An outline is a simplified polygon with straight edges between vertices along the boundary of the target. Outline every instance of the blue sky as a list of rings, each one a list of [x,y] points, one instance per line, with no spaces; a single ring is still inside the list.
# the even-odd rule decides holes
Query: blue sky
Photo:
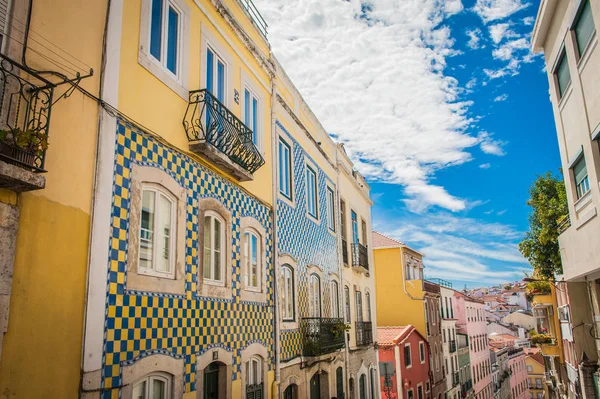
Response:
[[[516,245],[527,229],[528,188],[537,175],[549,170],[557,172],[560,162],[547,81],[541,56],[531,54],[529,39],[540,0],[255,0],[269,24],[269,38],[276,56],[328,131],[336,140],[343,141],[358,169],[368,178],[372,188],[374,228],[425,253],[425,277],[451,280],[455,287],[488,285],[521,279],[529,266],[518,252]]]

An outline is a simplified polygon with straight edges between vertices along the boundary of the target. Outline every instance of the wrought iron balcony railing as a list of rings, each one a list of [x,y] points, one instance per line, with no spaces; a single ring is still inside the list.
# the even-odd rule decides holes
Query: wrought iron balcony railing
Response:
[[[345,347],[345,325],[343,319],[339,318],[303,318],[301,321],[301,330],[304,356],[318,356],[330,353]]]
[[[265,162],[262,156],[253,141],[253,132],[223,104],[206,89],[190,91],[188,107],[185,114],[183,123],[188,139],[192,143],[197,143],[201,144],[208,143],[228,158],[232,162],[251,174],[257,171]],[[204,150],[198,152],[203,155]]]
[[[459,373],[457,372],[455,372],[453,376],[454,377],[453,379],[453,383],[454,385],[458,385],[460,382]]]
[[[561,234],[567,230],[571,225],[570,216],[571,215],[567,214],[557,220],[559,234]]]
[[[343,263],[346,265],[348,265],[348,245],[346,239],[342,238],[342,253]]]
[[[55,85],[30,69],[16,62],[0,53],[0,158],[6,162],[36,172],[44,172],[44,164],[46,151],[48,144],[48,134],[51,110],[53,102],[53,93]]]
[[[265,395],[264,394],[264,385],[261,381],[261,383],[248,385],[246,387],[246,396],[244,396],[248,399],[263,399]]]
[[[352,265],[355,267],[362,267],[367,270],[369,269],[368,258],[368,251],[367,247],[359,243],[352,243]]]
[[[461,384],[461,390],[464,394],[465,393],[471,390],[473,386],[472,384],[472,380],[470,379],[465,381]]]
[[[241,2],[248,13],[257,26],[258,29],[265,38],[267,37],[267,29],[268,25],[252,1],[253,0],[241,0]]]
[[[358,321],[355,323],[356,335],[356,346],[363,346],[370,345],[373,343],[372,326],[372,322],[368,321]]]
[[[452,353],[456,352],[457,347],[456,346],[456,342],[455,340],[451,340],[450,342],[449,340],[449,352]]]

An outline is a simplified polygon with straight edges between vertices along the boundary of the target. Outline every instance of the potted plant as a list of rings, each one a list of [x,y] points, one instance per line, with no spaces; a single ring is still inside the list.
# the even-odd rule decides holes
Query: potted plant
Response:
[[[35,159],[42,158],[48,147],[48,135],[43,132],[30,129],[24,130],[20,128],[10,128],[6,129],[0,129],[0,154],[7,156],[29,165],[35,165]],[[14,151],[16,149],[21,151]]]

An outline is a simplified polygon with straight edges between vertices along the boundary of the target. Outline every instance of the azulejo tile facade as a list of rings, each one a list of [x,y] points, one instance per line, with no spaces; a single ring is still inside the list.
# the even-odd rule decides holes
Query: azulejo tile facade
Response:
[[[269,370],[273,369],[274,360],[273,339],[273,277],[271,260],[272,254],[272,212],[270,208],[241,189],[189,157],[177,152],[150,135],[122,121],[118,121],[116,139],[112,211],[112,229],[108,254],[109,270],[108,274],[102,378],[105,397],[118,397],[122,379],[123,367],[134,363],[144,357],[159,353],[184,360],[184,392],[195,391],[196,357],[215,347],[220,347],[233,354],[232,381],[241,377],[241,351],[256,341],[269,349]],[[185,260],[185,291],[183,295],[127,290],[128,243],[130,231],[132,168],[134,164],[156,167],[172,176],[187,192]],[[232,299],[219,299],[201,297],[197,293],[199,262],[198,250],[198,201],[203,198],[216,198],[232,213]],[[265,267],[267,303],[241,301],[241,238],[240,219],[247,216],[254,217],[266,230],[266,263]]]
[[[330,233],[326,215],[327,211],[326,190],[328,183],[335,191],[335,184],[315,162],[280,122],[276,120],[276,125],[282,138],[287,142],[292,144],[293,152],[293,197],[294,205],[280,198],[278,199],[277,216],[278,253],[292,256],[297,262],[297,294],[299,319],[308,316],[308,282],[309,274],[307,266],[315,266],[321,269],[321,277],[322,315],[327,318],[332,316],[330,292],[331,273],[339,275],[339,267],[336,235]],[[306,173],[306,164],[307,160],[316,168],[318,193],[318,222],[307,216]],[[281,361],[288,361],[301,355],[302,349],[302,341],[300,331],[296,329],[282,331],[281,338]]]

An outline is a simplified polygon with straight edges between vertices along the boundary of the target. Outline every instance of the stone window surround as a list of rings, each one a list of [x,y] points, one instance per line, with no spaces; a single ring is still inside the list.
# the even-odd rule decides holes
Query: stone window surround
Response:
[[[204,369],[214,362],[220,363],[219,373],[221,374],[221,371],[225,376],[225,384],[222,386],[220,381],[219,393],[224,393],[223,398],[232,398],[232,377],[233,353],[219,347],[215,347],[208,350],[203,355],[197,355],[196,368],[196,399],[203,399],[204,379]],[[217,352],[218,356],[218,360],[213,360],[213,352]],[[176,399],[180,397],[175,396]]]
[[[338,310],[339,313],[337,317],[339,318],[343,318],[344,309],[345,311],[343,300],[342,301],[343,295],[343,287],[340,281],[339,274],[331,272],[327,274],[329,275],[328,288],[327,292],[330,298],[330,311],[329,313],[331,318],[336,317],[332,314],[334,309],[333,302],[334,298],[332,294],[332,286],[334,282],[337,284]]]
[[[281,330],[290,330],[299,328],[299,320],[298,297],[298,288],[297,284],[299,280],[297,262],[294,257],[288,254],[279,255],[279,266],[277,270],[277,277],[279,280],[278,288],[280,298],[283,298],[283,279],[281,269],[285,264],[292,268],[293,274],[293,281],[295,286],[293,291],[294,299],[294,320],[283,321],[283,317],[281,315]],[[282,303],[282,301],[278,301],[278,303]]]
[[[267,235],[266,230],[254,217],[243,217],[240,222],[241,230],[241,236],[243,241],[247,231],[253,231],[259,238],[260,244],[259,275],[259,288],[257,289],[253,287],[246,287],[245,276],[246,261],[242,244],[240,273],[241,275],[241,283],[242,289],[240,295],[242,301],[258,302],[267,303],[267,289],[266,285],[268,269],[267,266],[266,247],[267,243]]]
[[[131,206],[129,218],[130,224],[127,266],[127,272],[126,289],[130,290],[158,292],[183,295],[185,291],[185,253],[186,205],[187,201],[186,190],[171,176],[157,167],[145,166],[135,164],[132,166],[131,179],[132,184],[131,191]],[[174,278],[160,277],[138,273],[139,263],[139,242],[141,223],[141,209],[143,185],[148,183],[159,186],[176,199],[176,207],[175,264]]]
[[[184,379],[183,375],[184,367],[184,359],[179,359],[163,354],[155,354],[141,359],[137,361],[132,365],[124,366],[122,374],[123,378],[122,397],[127,398],[131,398],[133,393],[133,388],[135,383],[145,377],[158,372],[169,374],[171,378],[170,384],[171,390],[171,394],[173,398],[179,398],[183,396]]]
[[[232,248],[232,214],[221,202],[213,198],[203,198],[198,201],[198,224],[199,228],[198,239],[198,257],[199,261],[198,276],[198,295],[205,297],[210,297],[222,299],[231,299],[232,295],[232,259],[233,255]],[[224,275],[223,277],[224,285],[217,285],[209,282],[205,282],[203,276],[204,248],[204,218],[207,211],[213,212],[220,216],[224,221],[225,238],[224,259],[223,269]]]
[[[245,392],[247,368],[245,363],[253,357],[260,357],[262,361],[262,376],[263,388],[266,395],[268,388],[268,358],[269,360],[268,349],[261,343],[253,343],[241,351],[241,360],[242,364],[241,371],[241,378],[242,392]]]
[[[313,274],[317,276],[319,280],[320,302],[320,317],[324,317],[326,313],[324,307],[324,297],[325,293],[329,290],[329,286],[327,284],[323,279],[323,272],[322,268],[316,265],[310,264],[306,266],[307,287],[307,292],[310,293],[310,278]],[[308,303],[307,315],[310,315],[310,299]],[[324,291],[324,285],[326,288]]]

